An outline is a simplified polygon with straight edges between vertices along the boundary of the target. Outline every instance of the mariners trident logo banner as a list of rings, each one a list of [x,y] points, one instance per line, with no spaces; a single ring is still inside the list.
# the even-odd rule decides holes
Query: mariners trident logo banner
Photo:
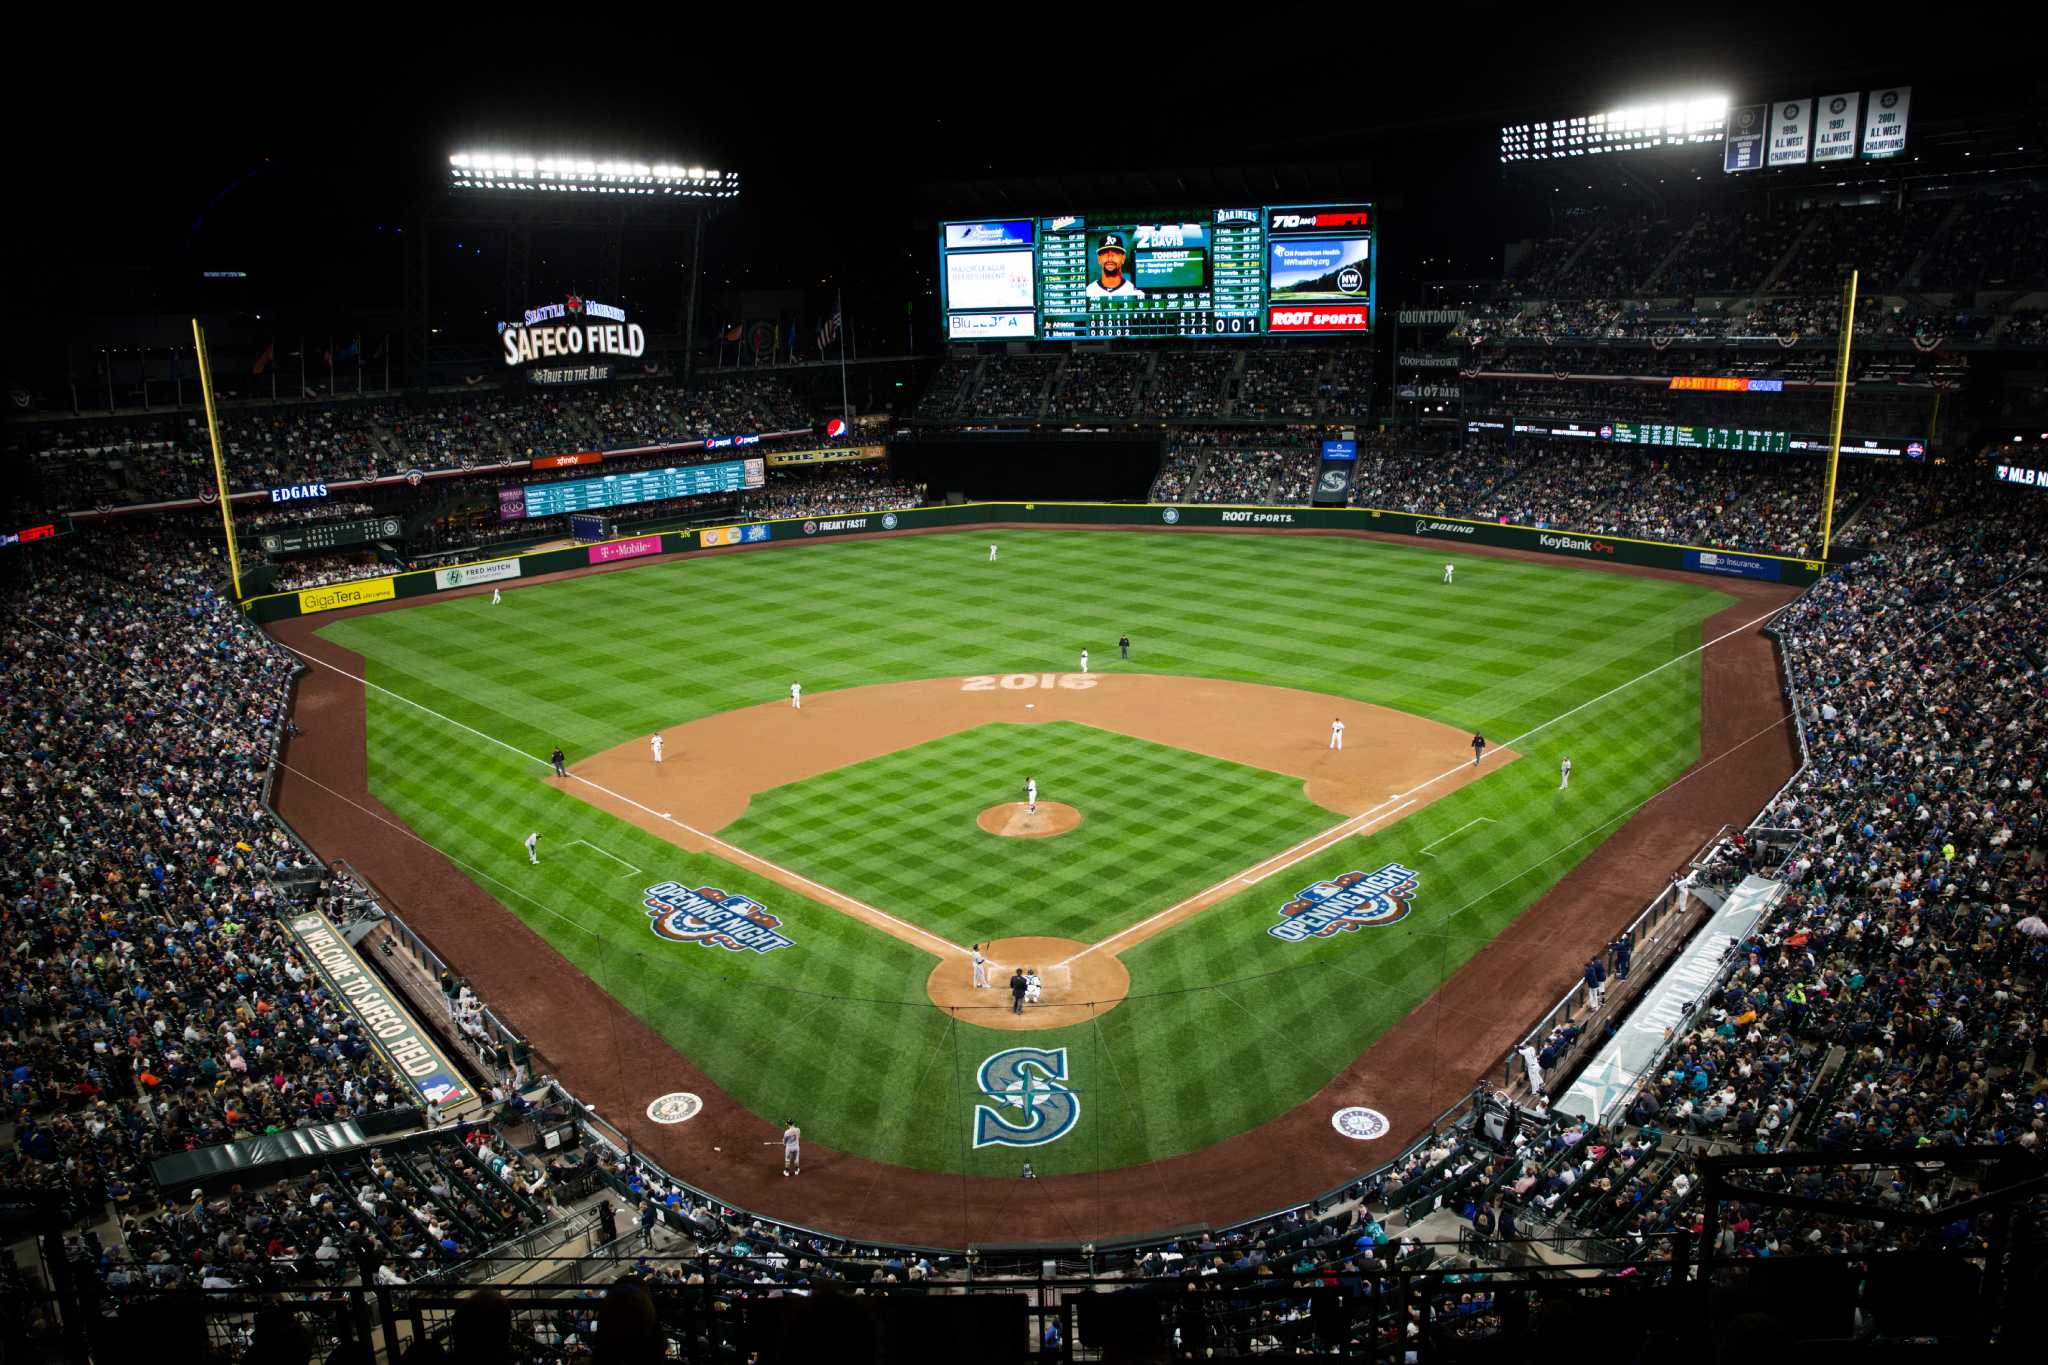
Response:
[[[665,939],[740,952],[749,950],[762,954],[794,945],[792,940],[779,932],[780,919],[749,898],[710,887],[694,889],[670,880],[646,889],[644,904],[652,919],[651,930]]]
[[[1408,916],[1420,874],[1395,862],[1370,873],[1353,871],[1303,889],[1279,911],[1282,921],[1267,928],[1270,935],[1290,944],[1313,938],[1328,938],[1363,927],[1391,925]]]

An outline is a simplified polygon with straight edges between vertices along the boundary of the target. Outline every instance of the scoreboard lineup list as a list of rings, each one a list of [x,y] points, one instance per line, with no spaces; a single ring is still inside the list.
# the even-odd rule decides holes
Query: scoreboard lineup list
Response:
[[[501,520],[529,519],[675,498],[742,491],[761,487],[765,478],[764,462],[759,457],[691,466],[672,466],[584,479],[566,480],[502,488],[498,494]]]
[[[1105,337],[1159,337],[1258,334],[1263,301],[1264,245],[1258,219],[1248,211],[1219,210],[1213,224],[1143,224],[1094,218],[1086,220],[1089,230],[1046,231],[1043,223],[1037,251],[1041,332],[1046,339],[1089,339]],[[1204,229],[1208,246],[1206,284],[1201,289],[1146,289],[1144,298],[1087,298],[1087,287],[1097,274],[1097,259],[1091,245],[1105,227],[1122,231],[1135,249],[1190,249],[1174,239],[1188,237],[1187,228]]]
[[[939,285],[947,336],[952,341],[1013,339],[1092,340],[1371,332],[1376,285],[1376,221],[1371,204],[1355,204],[1191,209],[1134,213],[1079,214],[941,224]],[[1121,273],[1105,273],[1118,262],[1111,252],[1121,252]]]

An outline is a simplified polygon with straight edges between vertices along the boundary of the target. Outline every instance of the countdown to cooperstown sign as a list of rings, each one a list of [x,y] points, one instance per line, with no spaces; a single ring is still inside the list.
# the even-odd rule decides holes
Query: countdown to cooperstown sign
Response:
[[[563,304],[550,304],[528,310],[521,322],[500,324],[500,338],[506,365],[515,367],[538,360],[588,356],[642,357],[647,341],[642,326],[626,322],[623,309],[585,300],[573,295]]]

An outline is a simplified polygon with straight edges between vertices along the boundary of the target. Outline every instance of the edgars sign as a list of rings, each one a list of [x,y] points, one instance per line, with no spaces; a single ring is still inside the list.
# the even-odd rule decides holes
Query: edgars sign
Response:
[[[521,322],[499,324],[499,332],[506,365],[515,367],[538,360],[594,356],[641,357],[647,350],[643,327],[627,322],[624,310],[570,294],[564,303],[543,305],[526,312]]]

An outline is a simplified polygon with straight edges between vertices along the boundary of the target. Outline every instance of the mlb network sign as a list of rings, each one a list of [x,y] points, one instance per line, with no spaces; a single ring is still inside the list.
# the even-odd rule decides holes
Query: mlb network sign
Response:
[[[1279,911],[1282,922],[1269,926],[1268,934],[1284,942],[1297,943],[1313,938],[1330,938],[1341,932],[1393,924],[1407,917],[1419,880],[1419,873],[1395,862],[1370,873],[1354,871],[1303,889]]]

